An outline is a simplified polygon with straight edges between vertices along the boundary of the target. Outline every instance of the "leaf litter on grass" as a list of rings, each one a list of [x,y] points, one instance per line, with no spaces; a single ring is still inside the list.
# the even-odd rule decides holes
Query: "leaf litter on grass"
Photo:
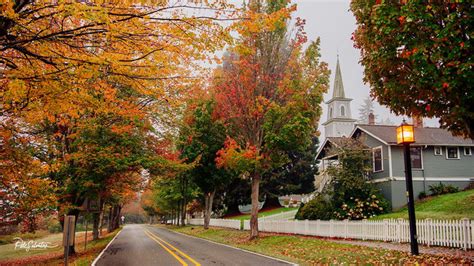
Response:
[[[196,227],[192,230],[188,227],[184,227],[176,230],[183,233],[192,235],[235,246],[263,254],[280,258],[306,265],[334,264],[351,265],[357,264],[368,265],[472,265],[468,259],[447,255],[438,255],[424,254],[417,256],[411,256],[409,253],[401,251],[331,242],[319,237],[288,235],[290,234],[261,233],[259,238],[253,240],[249,240],[248,235],[248,231],[243,231],[221,228],[212,228],[205,230],[200,227]]]

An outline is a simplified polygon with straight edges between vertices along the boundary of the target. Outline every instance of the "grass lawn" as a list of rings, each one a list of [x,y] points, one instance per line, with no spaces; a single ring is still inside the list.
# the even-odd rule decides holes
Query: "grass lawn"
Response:
[[[277,214],[284,212],[293,211],[299,209],[297,208],[293,208],[279,207],[281,208],[277,208],[268,210],[264,210],[260,212],[259,213],[259,218],[260,218],[272,215]],[[242,215],[238,215],[229,217],[225,217],[225,219],[244,220],[250,220],[250,214],[240,214]]]
[[[41,238],[51,234],[46,230],[38,230],[34,233],[16,233],[8,235],[4,235],[0,236],[0,245],[3,245],[13,243],[16,241],[15,238],[19,237],[19,238],[32,240],[33,239]]]
[[[432,197],[419,201],[415,203],[416,219],[422,219],[430,218],[433,219],[460,219],[465,218],[474,219],[474,189],[455,193]],[[407,208],[403,208],[392,213],[382,215],[372,218],[375,219],[390,219],[403,218],[408,219],[408,213]]]
[[[212,228],[205,230],[199,226],[189,226],[183,227],[167,226],[167,228],[175,231],[194,236],[237,247],[259,253],[304,265],[325,264],[357,264],[372,265],[376,264],[397,265],[421,263],[433,264],[440,263],[449,263],[470,265],[469,263],[458,258],[424,255],[413,257],[404,252],[373,248],[332,242],[320,238],[266,233],[262,233],[258,239],[250,241],[248,238],[249,232],[222,228]]]
[[[34,239],[38,242],[50,242],[50,245],[54,248],[40,249],[32,249],[28,251],[21,249],[15,249],[15,244],[0,245],[0,265],[7,264],[33,264],[37,265],[41,264],[46,265],[61,265],[63,262],[63,247],[61,246],[62,240],[62,233],[56,233]],[[87,249],[84,251],[84,233],[76,233],[76,255],[70,258],[71,265],[90,265],[92,262],[111,240],[118,232],[117,230],[96,241],[91,241],[92,235],[88,233],[88,240]],[[23,238],[24,241],[32,240],[29,238]]]

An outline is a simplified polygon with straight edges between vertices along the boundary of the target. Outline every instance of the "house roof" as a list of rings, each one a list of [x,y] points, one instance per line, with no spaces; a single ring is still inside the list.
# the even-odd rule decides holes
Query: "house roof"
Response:
[[[474,140],[472,139],[453,136],[450,132],[444,129],[438,128],[425,127],[423,128],[415,128],[415,145],[451,146],[474,146]],[[383,142],[388,145],[397,145],[396,134],[396,130],[397,126],[383,125],[367,125],[361,124],[357,125],[351,135],[352,137],[359,130],[361,130]]]
[[[337,146],[341,144],[341,139],[345,137],[327,137],[320,147],[319,148],[318,153],[317,151],[316,159],[320,159],[326,156],[326,150],[325,148],[329,145],[335,145]]]

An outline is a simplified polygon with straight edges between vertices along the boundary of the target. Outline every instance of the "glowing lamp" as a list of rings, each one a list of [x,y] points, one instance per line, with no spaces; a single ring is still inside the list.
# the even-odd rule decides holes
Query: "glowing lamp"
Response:
[[[412,172],[411,163],[410,144],[415,142],[414,131],[414,126],[406,123],[404,119],[402,123],[397,129],[397,144],[403,144],[404,161],[405,167],[405,172],[407,203],[409,218],[410,237],[410,241],[411,251],[412,255],[417,255],[419,254],[417,238],[416,222],[413,191],[413,187]]]
[[[401,125],[398,127],[397,128],[397,144],[404,144],[413,143],[415,142],[414,131],[414,126],[406,123],[404,120]]]

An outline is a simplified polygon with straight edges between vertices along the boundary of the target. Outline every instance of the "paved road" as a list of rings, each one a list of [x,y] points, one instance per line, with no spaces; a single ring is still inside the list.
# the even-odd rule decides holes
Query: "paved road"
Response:
[[[151,265],[168,265],[172,266],[177,265],[252,265],[290,265],[283,262],[232,248],[216,244],[203,240],[182,235],[165,229],[144,225],[126,225],[124,228],[108,247],[96,263],[97,266],[111,265],[109,266],[134,265],[144,266]]]

